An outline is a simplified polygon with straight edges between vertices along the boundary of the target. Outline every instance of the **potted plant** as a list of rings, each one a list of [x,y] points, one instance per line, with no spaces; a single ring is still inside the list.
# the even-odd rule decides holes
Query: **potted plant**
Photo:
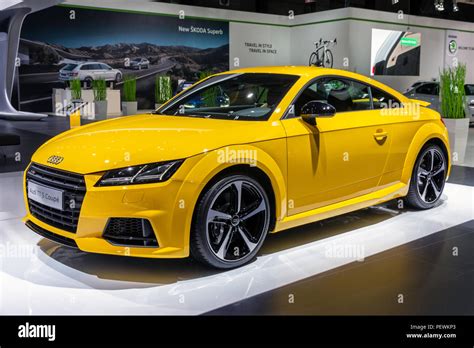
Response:
[[[94,100],[95,120],[105,120],[107,117],[107,98],[106,96],[107,92],[107,88],[105,79],[97,79],[92,81],[92,85],[94,96]]]
[[[70,81],[71,98],[71,102],[74,103],[82,103],[82,98],[81,100],[82,95],[81,86],[81,81],[78,79],[74,79]]]
[[[125,76],[123,84],[123,91],[122,114],[125,115],[135,115],[137,112],[136,88],[136,78],[129,76]]]
[[[155,86],[155,109],[157,109],[163,104],[170,99],[171,99],[172,95],[171,79],[170,76],[158,76],[156,77]]]
[[[463,164],[465,156],[469,129],[469,119],[466,118],[464,105],[465,93],[464,89],[466,73],[466,65],[460,63],[457,67],[445,68],[440,74],[440,92],[441,110],[444,121],[448,130],[453,164]]]

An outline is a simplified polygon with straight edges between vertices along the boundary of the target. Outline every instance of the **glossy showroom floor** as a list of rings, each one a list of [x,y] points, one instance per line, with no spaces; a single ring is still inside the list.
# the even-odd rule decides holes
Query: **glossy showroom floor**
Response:
[[[151,260],[89,254],[57,245],[41,238],[22,225],[21,218],[24,212],[21,190],[21,172],[0,174],[1,195],[0,200],[0,314],[258,314],[397,314],[406,313],[429,314],[441,313],[454,314],[474,314],[474,263],[472,257],[474,253],[474,168],[456,167],[439,206],[430,211],[398,210],[394,202],[360,211],[270,236],[256,261],[240,269],[224,272],[207,269],[189,260]],[[400,293],[405,297],[403,303],[397,303]],[[453,247],[458,247],[458,256],[453,256]],[[341,254],[333,250],[347,250]]]

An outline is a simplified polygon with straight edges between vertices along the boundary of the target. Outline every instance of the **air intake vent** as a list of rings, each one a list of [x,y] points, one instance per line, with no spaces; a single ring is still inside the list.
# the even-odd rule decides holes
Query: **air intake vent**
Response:
[[[106,227],[103,238],[115,245],[146,247],[158,247],[158,243],[150,222],[146,219],[132,218],[111,218]]]

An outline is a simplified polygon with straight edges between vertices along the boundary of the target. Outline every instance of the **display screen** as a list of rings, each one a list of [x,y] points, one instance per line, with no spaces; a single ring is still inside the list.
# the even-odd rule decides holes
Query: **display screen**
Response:
[[[411,76],[416,76],[420,75],[421,34],[407,31],[396,31],[377,29],[372,29],[371,59],[371,75],[388,75]]]

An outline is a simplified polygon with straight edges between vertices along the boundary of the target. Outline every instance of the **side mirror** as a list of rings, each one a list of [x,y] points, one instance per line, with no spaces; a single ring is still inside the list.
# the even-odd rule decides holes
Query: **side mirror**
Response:
[[[321,101],[310,101],[304,105],[301,109],[301,116],[304,121],[313,126],[317,125],[316,124],[316,117],[331,117],[335,115],[336,109],[331,105],[325,102]]]

